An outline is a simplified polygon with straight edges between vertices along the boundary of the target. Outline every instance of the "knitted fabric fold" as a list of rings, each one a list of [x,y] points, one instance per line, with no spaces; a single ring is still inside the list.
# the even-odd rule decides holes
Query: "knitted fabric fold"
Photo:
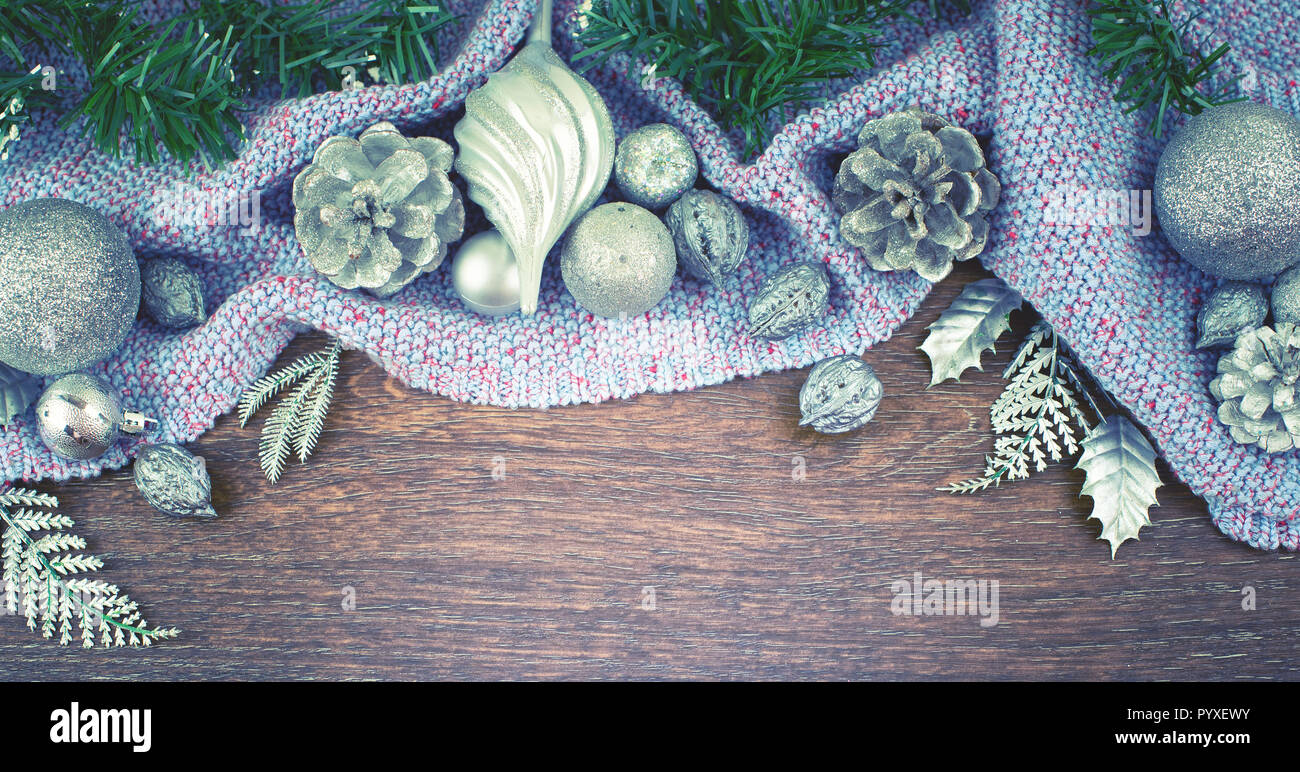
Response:
[[[621,320],[593,318],[564,290],[554,256],[547,262],[536,316],[478,317],[460,306],[445,268],[428,274],[386,301],[338,288],[312,270],[294,237],[289,184],[324,139],[388,119],[407,133],[451,137],[467,93],[507,60],[530,24],[535,0],[459,0],[460,27],[442,37],[443,72],[426,82],[325,93],[297,100],[264,100],[244,118],[249,135],[236,160],[217,170],[114,160],[56,125],[57,115],[37,113],[0,169],[0,207],[43,195],[70,198],[95,207],[124,229],[139,257],[177,255],[204,279],[211,318],[201,327],[177,333],[141,319],[116,355],[92,369],[120,389],[128,406],[161,421],[151,438],[123,442],[96,461],[75,463],[55,458],[39,441],[30,411],[0,434],[0,460],[6,480],[81,477],[127,464],[144,440],[190,441],[212,426],[301,329],[318,328],[367,353],[403,383],[460,401],[518,407],[545,407],[696,388],[866,349],[887,338],[913,314],[931,286],[912,273],[876,273],[840,238],[828,191],[835,168],[866,120],[915,104],[989,139],[989,164],[1004,186],[984,261],[1059,330],[1094,376],[1145,425],[1174,472],[1206,500],[1221,530],[1256,547],[1296,549],[1300,491],[1300,452],[1269,456],[1231,442],[1207,390],[1216,355],[1193,350],[1194,318],[1200,299],[1216,283],[1179,258],[1156,230],[1143,237],[1124,227],[1051,223],[1049,202],[1062,190],[1149,190],[1162,143],[1145,134],[1146,115],[1124,115],[1092,58],[1085,2],[1070,0],[993,0],[976,4],[975,14],[917,25],[899,21],[880,67],[786,125],[753,163],[739,161],[739,143],[668,79],[653,79],[622,57],[587,74],[610,105],[619,137],[647,122],[666,121],[682,129],[696,148],[705,180],[740,203],[752,230],[749,255],[735,279],[721,288],[679,276],[666,299],[644,316]],[[1300,34],[1292,22],[1300,3],[1257,4],[1234,0],[1215,4],[1192,27],[1197,38],[1232,44],[1226,64],[1249,98],[1300,113]],[[820,326],[778,343],[747,335],[747,302],[767,274],[798,259],[821,261],[832,275],[831,312]],[[578,1],[556,2],[556,49],[570,57]],[[486,226],[472,214],[466,236]]]

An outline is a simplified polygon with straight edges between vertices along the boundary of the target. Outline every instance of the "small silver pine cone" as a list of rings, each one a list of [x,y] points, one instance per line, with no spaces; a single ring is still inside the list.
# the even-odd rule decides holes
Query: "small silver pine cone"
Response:
[[[312,162],[294,178],[295,233],[313,267],[344,289],[363,288],[380,297],[390,296],[422,273],[435,269],[445,257],[449,244],[461,238],[464,224],[464,208],[461,195],[447,177],[455,155],[449,144],[433,137],[404,138],[390,122],[380,122],[365,130],[358,139],[339,136],[328,138],[317,150]]]
[[[868,122],[858,137],[859,149],[845,159],[834,181],[833,202],[842,214],[841,232],[846,241],[862,250],[873,270],[914,270],[932,283],[943,279],[951,270],[953,261],[973,258],[985,249],[990,229],[984,215],[995,207],[1002,191],[999,181],[985,166],[984,154],[972,134],[914,106]]]
[[[1266,326],[1248,330],[1238,337],[1233,351],[1221,357],[1218,363],[1218,375],[1210,384],[1210,392],[1220,403],[1217,418],[1229,428],[1232,437],[1238,443],[1258,446],[1269,453],[1285,452],[1300,445],[1300,404],[1297,400],[1297,382],[1300,378],[1300,326],[1283,323],[1274,328]]]

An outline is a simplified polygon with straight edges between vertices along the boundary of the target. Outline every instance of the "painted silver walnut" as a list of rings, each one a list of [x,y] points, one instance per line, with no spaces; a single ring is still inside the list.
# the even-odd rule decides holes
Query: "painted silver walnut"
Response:
[[[986,248],[989,231],[986,214],[995,208],[1002,190],[999,181],[986,167],[983,153],[976,139],[967,131],[939,117],[914,107],[868,122],[858,136],[859,149],[845,159],[834,181],[833,201],[842,215],[840,227],[844,239],[862,251],[873,270],[914,270],[929,281],[939,281],[949,274],[953,261],[974,258]]]
[[[678,259],[687,273],[720,286],[727,276],[735,272],[744,258],[748,247],[748,226],[739,208],[731,199],[708,190],[693,190],[685,193],[669,207],[665,221],[673,237]]]
[[[1287,323],[1300,324],[1300,265],[1290,269],[1280,275],[1271,290],[1270,301],[1275,324]]]
[[[200,324],[206,319],[202,284],[197,274],[183,262],[177,258],[163,257],[144,261],[140,269],[142,285],[141,301],[144,308],[160,325],[173,329],[181,329]]]
[[[1195,347],[1202,348],[1231,345],[1243,331],[1262,325],[1268,313],[1268,302],[1260,285],[1244,282],[1228,282],[1209,293],[1197,316],[1198,339]]]
[[[1269,453],[1287,452],[1300,444],[1300,403],[1297,399],[1297,382],[1300,378],[1300,326],[1282,323],[1275,328],[1264,326],[1247,331],[1237,339],[1234,350],[1219,359],[1218,375],[1210,384],[1210,392],[1219,402],[1218,419],[1228,427],[1232,437],[1238,443],[1257,446]]]
[[[810,425],[817,431],[823,433],[839,433],[851,431],[862,427],[874,417],[883,395],[882,385],[871,366],[855,355],[847,354],[829,358],[820,362],[812,368],[799,396],[801,415],[800,426]]]
[[[812,262],[800,262],[782,269],[766,279],[751,302],[748,312],[751,336],[772,340],[783,339],[807,327],[825,315],[829,307],[830,281],[824,265]]]
[[[347,289],[363,288],[382,298],[395,293],[422,273],[435,269],[447,255],[448,245],[462,237],[465,211],[460,193],[447,178],[455,154],[450,146],[440,139],[429,137],[405,138],[388,122],[378,123],[365,130],[358,139],[339,136],[329,138],[318,148],[312,162],[294,179],[295,232],[311,264],[337,286]]]
[[[137,487],[152,506],[162,512],[174,516],[212,518],[218,516],[211,504],[211,483],[204,459],[193,455],[180,446],[168,443],[160,443],[142,447],[134,464],[134,477]]]

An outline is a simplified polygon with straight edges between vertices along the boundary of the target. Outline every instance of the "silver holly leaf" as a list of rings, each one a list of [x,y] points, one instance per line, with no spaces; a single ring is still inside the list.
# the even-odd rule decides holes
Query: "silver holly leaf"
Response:
[[[0,426],[6,427],[16,417],[23,414],[42,391],[42,382],[40,378],[0,363]]]
[[[996,339],[1009,329],[1009,315],[1023,304],[1023,299],[1000,279],[991,278],[970,282],[934,324],[929,326],[930,334],[920,348],[931,360],[932,378],[929,385],[933,386],[950,378],[958,381],[963,372],[972,367],[982,370],[980,359],[985,350],[993,351]]]
[[[1154,463],[1156,454],[1142,433],[1127,419],[1116,414],[1105,419],[1082,443],[1084,449],[1076,468],[1087,474],[1080,494],[1093,497],[1093,511],[1089,519],[1097,519],[1103,524],[1100,537],[1110,542],[1113,560],[1118,546],[1128,539],[1137,539],[1140,529],[1151,524],[1148,514],[1149,507],[1158,505],[1155,492],[1162,485]]]

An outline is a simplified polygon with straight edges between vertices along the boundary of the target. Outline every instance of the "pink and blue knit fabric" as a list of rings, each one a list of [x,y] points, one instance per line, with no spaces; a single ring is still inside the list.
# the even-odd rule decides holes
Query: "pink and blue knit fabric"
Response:
[[[238,159],[217,170],[115,161],[55,125],[57,115],[38,113],[0,169],[0,206],[42,196],[67,197],[95,207],[123,228],[140,257],[178,256],[205,280],[210,319],[198,328],[174,333],[141,319],[119,352],[93,370],[119,388],[129,406],[161,421],[151,440],[186,442],[206,431],[304,328],[317,328],[368,354],[394,377],[413,387],[465,402],[537,408],[697,388],[871,348],[908,321],[931,287],[912,273],[875,273],[840,236],[828,192],[836,166],[866,120],[916,104],[989,139],[989,165],[1005,186],[984,263],[1019,292],[1062,334],[1097,380],[1145,426],[1174,472],[1203,498],[1224,533],[1262,549],[1297,549],[1300,507],[1300,452],[1272,456],[1231,442],[1207,390],[1217,356],[1193,349],[1194,317],[1200,301],[1216,282],[1180,259],[1157,232],[1143,237],[1124,227],[1052,224],[1047,205],[1060,189],[1149,190],[1162,144],[1144,131],[1149,115],[1124,115],[1088,51],[1092,38],[1083,0],[994,0],[976,3],[975,14],[917,25],[901,22],[879,68],[854,82],[834,84],[826,104],[799,114],[752,163],[740,158],[740,142],[667,79],[648,77],[641,64],[617,58],[587,75],[611,106],[619,136],[647,122],[666,121],[682,129],[695,145],[706,182],[740,203],[752,230],[748,258],[737,278],[721,288],[679,276],[666,299],[645,315],[624,320],[597,319],[579,309],[562,284],[554,257],[547,263],[537,315],[482,318],[460,305],[445,269],[430,273],[387,301],[337,288],[311,269],[294,236],[289,185],[320,143],[333,134],[355,135],[375,121],[390,120],[406,132],[448,139],[467,93],[508,60],[529,26],[536,0],[458,0],[460,26],[442,36],[443,72],[424,83],[325,93],[298,100],[262,100],[246,118],[247,136]],[[1231,43],[1227,66],[1248,98],[1300,114],[1300,2],[1228,0],[1207,5],[1190,30],[1195,39]],[[820,326],[777,343],[748,336],[746,309],[762,279],[780,267],[802,259],[823,262],[834,279],[830,313]],[[95,462],[58,460],[40,443],[30,411],[0,434],[0,460],[6,480],[82,477],[127,464],[140,445],[125,441]],[[557,1],[555,48],[571,57],[579,2]],[[1194,9],[1175,1],[1174,11],[1185,19]],[[486,225],[471,216],[470,231]]]

